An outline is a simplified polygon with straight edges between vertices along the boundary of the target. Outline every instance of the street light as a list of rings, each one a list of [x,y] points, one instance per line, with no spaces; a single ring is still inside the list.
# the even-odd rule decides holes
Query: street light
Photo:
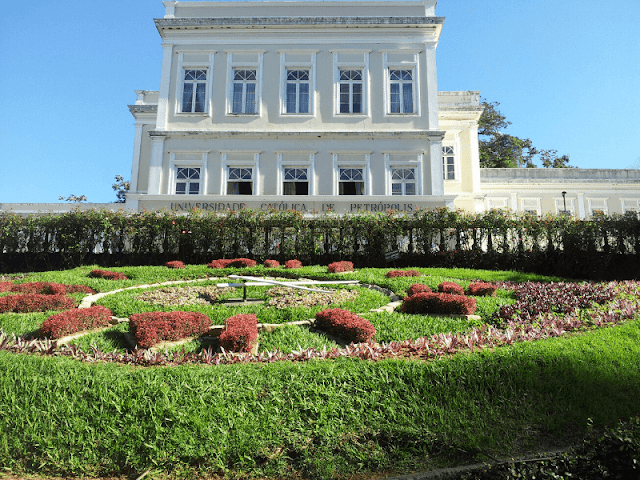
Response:
[[[563,197],[563,201],[564,207],[563,214],[565,215],[567,214],[566,201],[566,191],[562,191],[561,193]]]

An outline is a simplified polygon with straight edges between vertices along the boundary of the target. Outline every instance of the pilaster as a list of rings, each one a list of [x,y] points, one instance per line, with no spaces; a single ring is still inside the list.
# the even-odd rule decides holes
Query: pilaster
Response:
[[[164,148],[165,138],[164,136],[152,136],[151,139],[152,146],[149,173],[149,178],[148,195],[157,195],[161,194],[161,185],[163,165]]]
[[[162,43],[163,52],[162,69],[160,87],[159,91],[158,110],[156,125],[156,130],[166,130],[167,126],[169,107],[169,101],[171,77],[173,54],[173,44]]]

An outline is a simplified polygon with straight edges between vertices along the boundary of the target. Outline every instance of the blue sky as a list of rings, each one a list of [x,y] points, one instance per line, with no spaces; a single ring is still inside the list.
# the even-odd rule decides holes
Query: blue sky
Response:
[[[162,55],[160,40],[152,19],[165,15],[161,0],[113,0],[109,2],[78,0],[32,0],[5,4],[0,19],[0,91],[5,92],[0,119],[0,161],[3,181],[0,187],[0,203],[57,202],[59,195],[87,195],[89,202],[110,202],[116,199],[111,186],[117,174],[130,178],[134,128],[127,105],[135,102],[134,89],[158,90]],[[438,90],[480,90],[487,100],[500,102],[500,110],[512,124],[505,132],[531,139],[537,148],[557,149],[559,154],[569,154],[572,165],[583,168],[640,168],[640,0],[439,0],[436,13],[446,19],[437,53]]]

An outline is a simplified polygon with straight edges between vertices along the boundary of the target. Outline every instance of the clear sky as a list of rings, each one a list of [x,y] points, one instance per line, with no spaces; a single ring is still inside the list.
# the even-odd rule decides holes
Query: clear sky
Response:
[[[0,92],[4,92],[0,120],[0,203],[57,202],[60,195],[87,195],[89,203],[116,201],[111,185],[118,174],[130,179],[134,126],[127,105],[135,103],[135,89],[155,90],[159,89],[162,51],[153,19],[165,15],[161,0],[122,0],[100,1],[74,0],[32,0],[7,2],[0,17]],[[439,0],[436,13],[446,18],[437,52],[438,90],[480,90],[487,100],[500,102],[500,110],[512,124],[505,132],[531,139],[536,147],[570,155],[570,164],[583,168],[640,168],[640,0]]]

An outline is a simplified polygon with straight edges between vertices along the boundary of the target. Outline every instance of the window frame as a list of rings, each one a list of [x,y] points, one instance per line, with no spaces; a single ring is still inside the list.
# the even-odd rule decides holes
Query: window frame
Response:
[[[385,116],[401,117],[416,117],[421,115],[420,88],[420,79],[419,58],[420,51],[400,51],[403,53],[409,53],[413,54],[413,60],[409,61],[403,61],[389,62],[389,53],[396,53],[394,52],[383,52],[383,65],[384,91],[384,102],[385,100],[384,113]],[[391,80],[391,70],[410,70],[412,73],[412,90],[413,112],[391,112],[391,86],[393,82]]]
[[[353,118],[369,116],[370,109],[369,92],[370,88],[369,59],[370,51],[333,51],[334,58],[333,62],[334,68],[333,80],[334,86],[334,109],[333,107],[334,117],[349,117]],[[357,113],[349,112],[340,113],[340,80],[341,72],[348,70],[360,70],[362,73],[362,111]],[[359,62],[341,62],[339,58],[340,54],[355,54],[362,54],[363,61]],[[352,110],[352,105],[350,102],[350,110]]]
[[[609,209],[608,200],[610,199],[607,197],[595,197],[591,198],[587,198],[589,216],[594,217],[598,213],[608,215]],[[597,203],[603,203],[603,206],[593,205]]]
[[[458,148],[454,143],[447,143],[443,142],[442,147],[442,157],[441,155],[443,181],[449,183],[460,182],[459,163],[457,154]],[[445,163],[445,158],[453,158],[453,172],[454,178],[446,178],[446,172],[449,170],[445,170],[445,166],[447,166],[447,163]],[[445,149],[451,149],[452,153],[448,156],[445,152]]]
[[[565,211],[564,209],[565,199],[567,208],[566,210],[572,216],[576,216],[576,197],[565,198],[561,196],[554,198],[555,209],[557,215],[563,214]]]
[[[263,86],[262,79],[264,52],[250,51],[252,52],[227,52],[227,76],[226,99],[226,106],[225,111],[226,116],[241,117],[261,117],[263,109],[262,100],[262,90]],[[233,111],[234,103],[234,98],[235,72],[242,70],[255,70],[255,111],[247,113]],[[238,62],[234,62],[233,57],[234,53],[242,53],[257,54],[258,62],[248,62],[244,61]],[[246,106],[245,100],[246,96],[246,91],[243,87],[243,112]]]
[[[344,196],[339,194],[340,174],[340,169],[347,168],[363,168],[364,193],[356,196],[371,196],[371,175],[370,171],[371,153],[370,151],[364,152],[349,152],[332,152],[333,160],[333,169],[332,194],[335,196]],[[356,156],[362,157],[362,159],[352,158]]]
[[[184,52],[178,52],[178,61],[177,70],[180,80],[176,82],[175,101],[175,114],[182,116],[210,116],[212,111],[211,104],[211,94],[212,94],[215,51],[206,51],[209,55],[209,64],[201,62],[184,62]],[[184,86],[185,82],[184,78],[186,70],[206,70],[204,112],[182,111],[183,101]],[[189,51],[187,52],[193,54],[204,52],[196,51]]]
[[[280,53],[280,116],[311,117],[315,116],[316,88],[316,51],[289,51]],[[309,96],[308,113],[299,113],[287,112],[287,82],[288,72],[295,70],[307,70],[309,75]],[[287,61],[286,54],[309,55],[309,62],[299,61]]]
[[[277,153],[277,183],[276,194],[284,196],[284,168],[302,168],[307,169],[308,185],[308,194],[304,196],[312,196],[316,195],[315,178],[315,159],[316,151],[282,151]],[[304,161],[299,159],[293,160],[286,160],[287,155],[308,156],[308,160]]]
[[[261,151],[242,151],[232,150],[221,152],[222,157],[221,162],[221,169],[222,173],[221,178],[221,187],[220,191],[221,195],[226,196],[235,195],[233,194],[227,194],[229,179],[229,168],[252,168],[252,194],[247,196],[256,196],[261,194],[259,181],[260,167],[260,157]],[[245,155],[250,158],[242,159],[228,159],[229,155],[235,155],[238,154]],[[234,194],[236,195],[245,196],[240,194]]]
[[[173,195],[188,196],[200,196],[207,195],[208,173],[207,169],[208,163],[208,156],[211,151],[174,151],[170,153],[170,175],[169,194]],[[191,193],[180,194],[176,192],[176,187],[178,179],[177,176],[179,168],[200,168],[200,188],[198,194],[189,194]],[[185,156],[192,156],[192,159],[176,159],[176,155]],[[196,155],[200,155],[200,159],[195,159]]]
[[[392,152],[384,153],[385,169],[385,196],[402,196],[415,197],[423,194],[423,161],[424,155],[420,152]],[[402,195],[393,195],[393,182],[393,169],[414,169],[416,189],[416,193],[412,195],[406,195],[404,187]],[[393,159],[394,156],[412,157],[403,159]]]
[[[524,197],[519,199],[520,209],[521,213],[527,213],[535,215],[539,217],[542,211],[541,206],[541,198],[537,197]],[[533,208],[530,207],[533,206]]]

